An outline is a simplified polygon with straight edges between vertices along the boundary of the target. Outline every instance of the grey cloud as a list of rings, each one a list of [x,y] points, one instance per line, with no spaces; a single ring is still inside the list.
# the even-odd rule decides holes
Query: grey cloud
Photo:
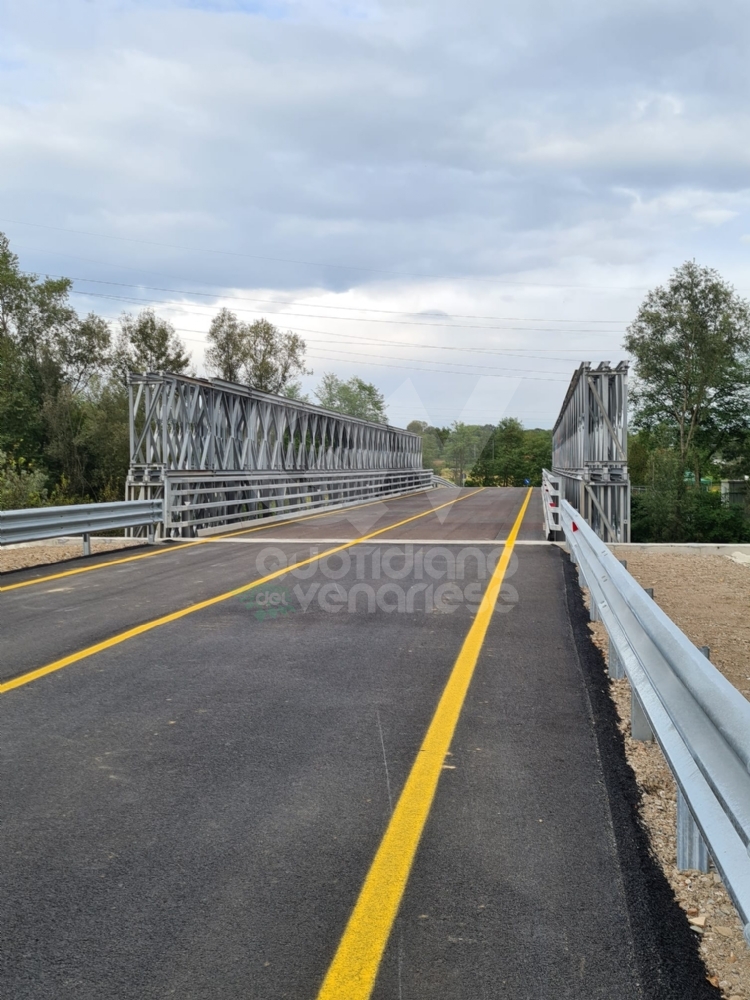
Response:
[[[321,267],[200,254],[5,226],[12,238],[32,246],[139,268],[138,277],[170,272],[194,284],[273,289],[381,287],[388,276],[326,267],[325,262],[412,273],[514,278],[525,272],[538,282],[643,285],[694,254],[750,285],[743,236],[750,232],[749,171],[750,26],[744,2],[732,2],[545,0],[502,6],[490,0],[362,3],[114,2],[32,0],[0,15],[0,216],[146,240],[321,262]],[[126,271],[81,262],[84,276],[132,280]],[[30,255],[30,265],[50,270],[56,258]]]

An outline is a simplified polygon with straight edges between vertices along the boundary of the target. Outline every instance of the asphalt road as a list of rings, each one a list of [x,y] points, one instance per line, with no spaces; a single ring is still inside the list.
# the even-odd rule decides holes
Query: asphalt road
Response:
[[[0,997],[84,1000],[96,998],[316,998],[478,606],[526,492],[511,489],[433,493],[283,525],[112,565],[110,556],[5,576],[2,595],[1,680],[20,676],[98,642],[105,648],[0,695],[3,773]],[[711,996],[684,920],[650,859],[632,809],[634,790],[603,689],[603,666],[589,642],[575,577],[561,549],[542,541],[540,500],[536,495],[527,511],[451,745],[372,995],[379,1000],[518,998],[686,998]],[[327,539],[353,540],[391,525],[383,534],[119,642],[124,631],[240,588],[333,546]],[[85,567],[86,571],[48,581],[57,572]]]

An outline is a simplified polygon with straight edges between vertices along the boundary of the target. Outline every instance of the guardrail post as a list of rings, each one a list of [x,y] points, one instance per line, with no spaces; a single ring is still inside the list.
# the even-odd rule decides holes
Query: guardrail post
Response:
[[[600,621],[601,617],[596,602],[593,597],[590,590],[589,592],[590,606],[589,610],[590,614],[590,621]]]
[[[695,870],[706,873],[709,869],[709,857],[707,848],[682,792],[678,786],[677,793],[677,867],[679,871],[690,870]]]
[[[84,533],[82,537],[83,541],[83,556],[85,557],[91,555],[91,551],[90,536],[88,533]]]
[[[611,678],[616,679],[621,679],[625,677],[625,671],[623,663],[610,635],[608,645],[608,671]]]
[[[653,741],[654,737],[649,722],[635,691],[631,688],[631,738],[638,741]]]

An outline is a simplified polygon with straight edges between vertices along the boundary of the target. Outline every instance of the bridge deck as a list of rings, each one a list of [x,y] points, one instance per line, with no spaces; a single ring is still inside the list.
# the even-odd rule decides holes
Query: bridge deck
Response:
[[[0,972],[0,995],[16,998],[315,998],[326,974],[497,562],[527,492],[512,490],[440,491],[182,547],[123,561],[104,557],[69,566],[6,575],[2,583],[1,710],[4,752],[2,925],[11,944]],[[558,546],[517,545],[466,696],[372,994],[376,998],[682,998],[710,996],[687,932],[645,852],[627,800],[633,789],[617,755],[615,730],[590,661],[583,616],[570,567]],[[381,534],[235,595],[237,589],[334,546],[327,539],[355,540],[393,525]],[[540,501],[536,495],[521,525],[519,541],[542,541]],[[231,596],[124,639],[122,633],[223,594]],[[63,666],[59,659],[98,643],[103,647]],[[51,663],[55,668],[36,678],[28,672]]]

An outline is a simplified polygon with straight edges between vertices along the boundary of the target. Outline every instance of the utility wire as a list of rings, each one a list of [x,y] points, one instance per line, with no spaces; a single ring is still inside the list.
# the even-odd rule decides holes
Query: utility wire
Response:
[[[574,324],[591,323],[597,324],[620,325],[626,324],[628,320],[585,320],[561,318],[535,317],[509,317],[446,313],[442,310],[424,310],[418,311],[378,309],[370,307],[312,303],[305,301],[300,302],[292,299],[273,299],[231,295],[220,292],[205,292],[194,290],[169,288],[138,283],[128,283],[99,279],[86,278],[63,275],[48,274],[47,277],[66,278],[71,281],[99,284],[116,287],[139,288],[177,294],[260,303],[277,304],[286,306],[327,309],[334,309],[344,311],[372,312],[397,316],[425,316],[434,315],[442,318],[465,319],[475,319],[499,322],[550,322]],[[31,276],[35,272],[23,271],[23,273]]]
[[[364,361],[365,366],[376,366],[419,371],[437,374],[468,375],[474,377],[479,377],[493,370],[497,371],[538,373],[538,375],[553,375],[556,373],[543,370],[503,368],[493,369],[483,365],[465,366],[479,368],[479,371],[459,371],[455,369],[417,367],[401,364],[382,364],[372,361]],[[509,378],[520,378],[528,380],[565,382],[569,381],[569,375],[562,378],[540,378],[536,375],[532,377],[518,374],[509,375],[490,375],[486,377]],[[346,361],[348,359],[308,351],[305,356],[320,360],[336,362]],[[205,340],[188,336],[181,338],[190,342],[200,343],[205,346]],[[401,360],[387,355],[367,355],[371,357],[384,357],[396,361]],[[175,328],[176,333],[193,333],[197,331],[185,331],[180,328]],[[423,361],[420,364],[428,364],[439,365],[448,363]],[[336,352],[352,354],[354,358],[361,356],[353,352]],[[415,360],[418,365],[422,359],[404,359],[411,362]]]
[[[189,246],[146,240],[27,222],[19,220],[0,219],[3,224],[11,224],[108,240],[199,253],[205,253],[238,258],[344,270],[363,273],[384,274],[393,277],[404,277],[437,280],[467,280],[487,283],[527,287],[597,289],[612,289],[620,291],[633,290],[643,290],[648,286],[614,286],[570,284],[518,281],[468,275],[442,275],[417,272],[399,271],[377,268],[300,259],[251,254],[241,252]]]
[[[454,330],[477,329],[492,333],[516,332],[527,333],[541,333],[574,336],[587,335],[605,337],[618,335],[618,331],[607,331],[585,330],[576,331],[550,328],[514,327],[502,327],[494,328],[481,326],[477,327],[448,324],[408,323],[399,324],[395,321],[339,317],[301,313],[270,313],[264,310],[253,310],[244,308],[236,311],[260,316],[271,315],[278,321],[287,318],[310,318],[329,321],[344,321],[352,323],[366,322],[391,323],[398,325],[439,326]],[[94,293],[73,288],[72,294],[90,298],[136,303],[150,306],[167,304],[162,301],[131,296],[114,295],[105,293]],[[194,308],[207,308],[205,304],[191,303]],[[577,347],[569,349],[579,353],[582,348]],[[471,350],[471,348],[452,348],[458,350]],[[311,333],[324,332],[307,330]],[[618,349],[611,347],[605,350],[613,350]]]

